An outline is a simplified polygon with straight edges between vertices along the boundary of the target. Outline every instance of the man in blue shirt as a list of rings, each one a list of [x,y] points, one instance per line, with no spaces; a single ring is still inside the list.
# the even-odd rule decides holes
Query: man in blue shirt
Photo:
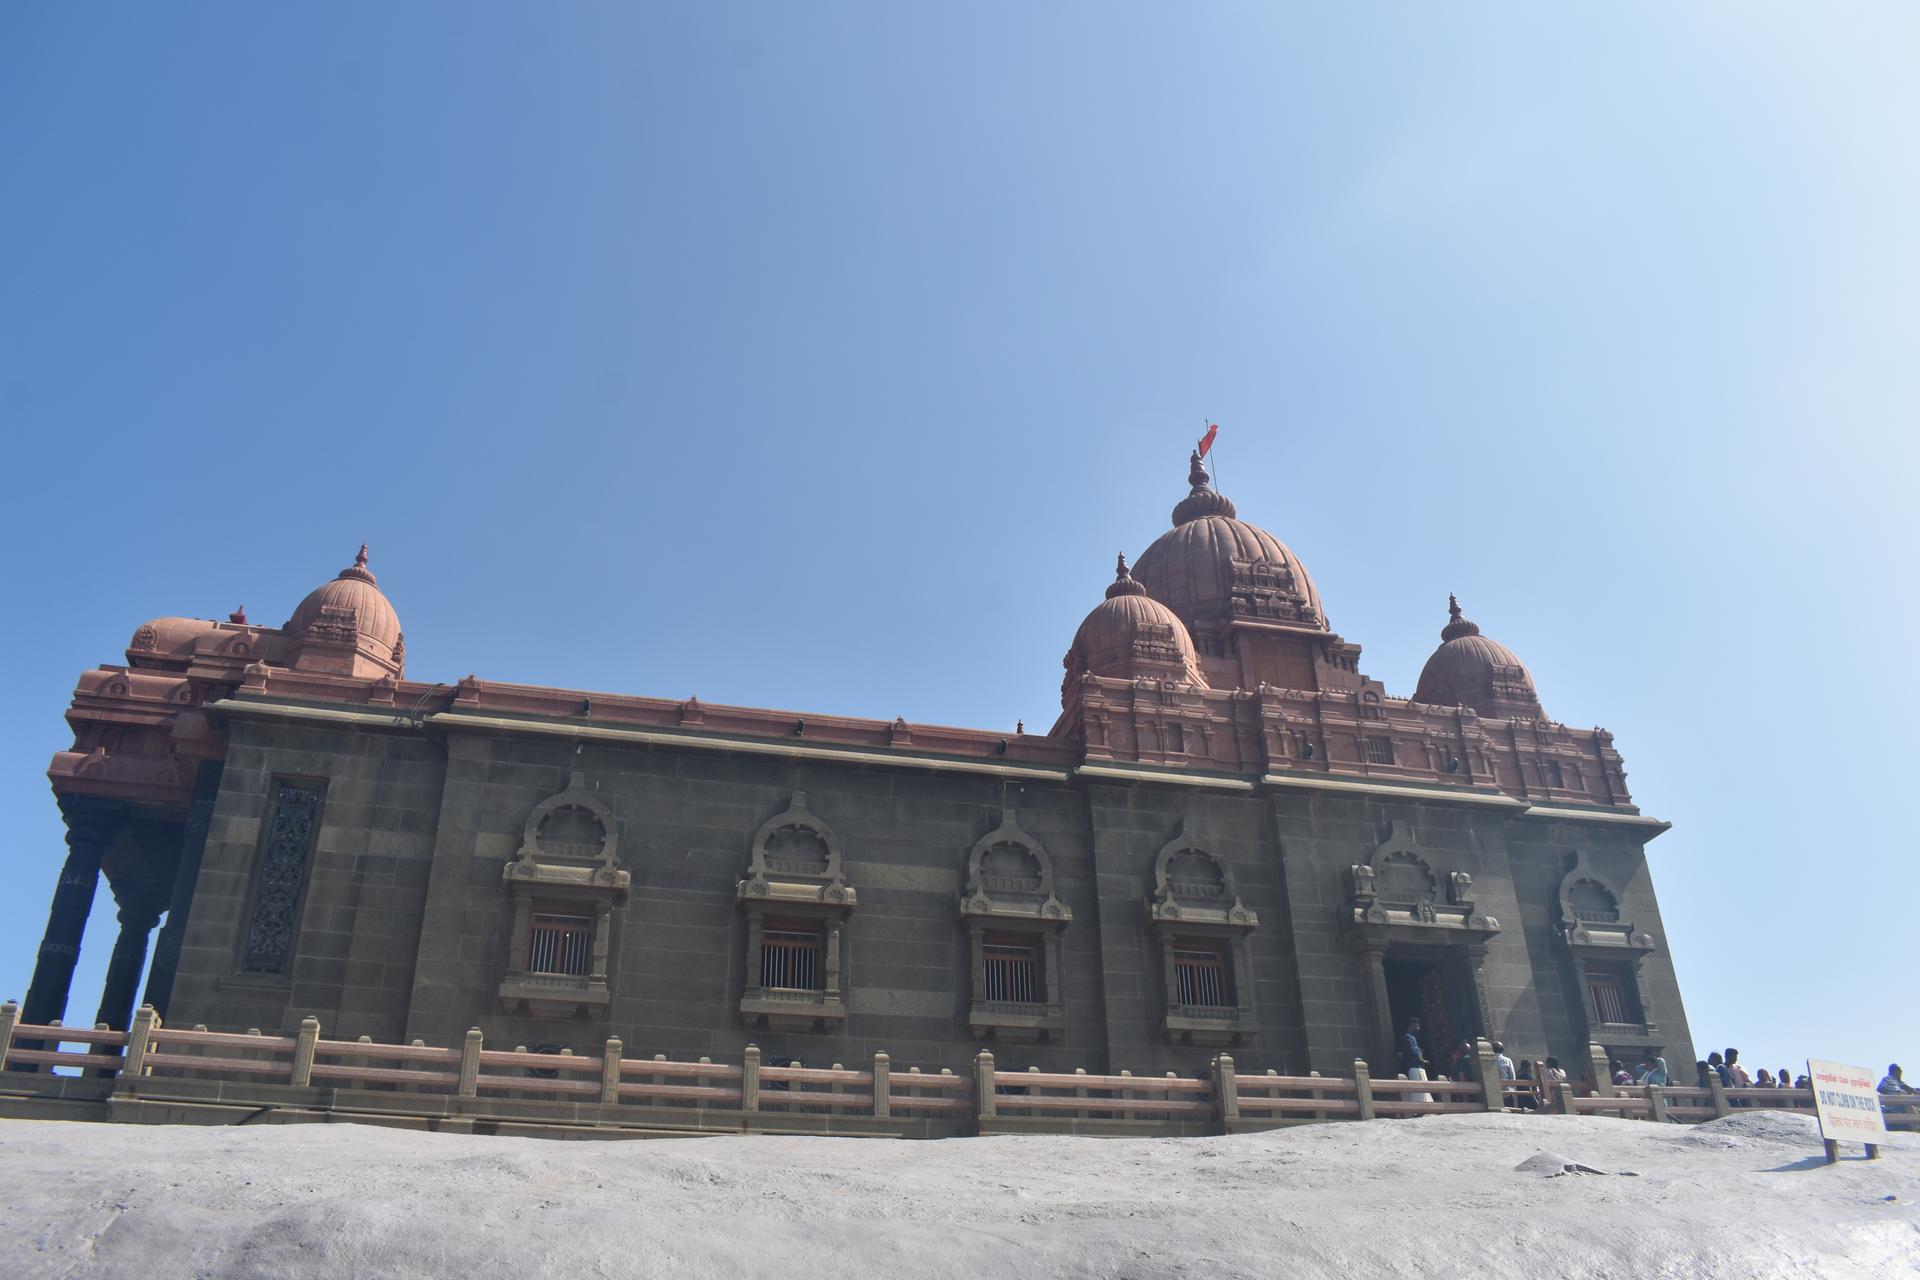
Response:
[[[1418,1033],[1421,1029],[1421,1020],[1417,1017],[1409,1019],[1403,1036],[1400,1042],[1399,1053],[1401,1072],[1411,1078],[1415,1078],[1412,1073],[1417,1068],[1423,1070],[1426,1066],[1426,1060],[1418,1038]]]

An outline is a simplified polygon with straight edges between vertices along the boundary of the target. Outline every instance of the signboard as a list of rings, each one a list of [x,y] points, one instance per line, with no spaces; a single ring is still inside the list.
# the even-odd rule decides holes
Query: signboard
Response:
[[[1834,1142],[1845,1141],[1867,1144],[1870,1153],[1885,1139],[1886,1133],[1873,1073],[1866,1068],[1819,1060],[1808,1060],[1808,1073],[1812,1083],[1820,1129],[1831,1154]]]

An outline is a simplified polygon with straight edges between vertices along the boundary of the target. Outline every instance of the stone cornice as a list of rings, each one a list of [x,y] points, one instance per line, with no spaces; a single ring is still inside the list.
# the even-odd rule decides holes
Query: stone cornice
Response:
[[[831,744],[770,740],[709,733],[592,724],[575,720],[483,715],[458,710],[428,713],[416,720],[403,712],[361,710],[251,698],[227,698],[207,706],[216,715],[285,720],[383,731],[508,733],[567,740],[619,743],[903,769],[914,769],[1057,782],[1077,780],[1175,786],[1252,793],[1264,788],[1366,796],[1415,802],[1456,804],[1504,810],[1511,816],[1568,822],[1590,821],[1642,829],[1654,837],[1672,824],[1633,812],[1540,805],[1499,792],[1336,778],[1323,773],[1231,776],[1109,762],[1087,763],[1072,767],[966,759],[896,749],[868,750]]]

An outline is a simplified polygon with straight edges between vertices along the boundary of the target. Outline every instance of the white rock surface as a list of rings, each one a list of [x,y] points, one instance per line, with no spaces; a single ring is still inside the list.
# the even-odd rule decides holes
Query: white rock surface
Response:
[[[980,1277],[1513,1277],[1879,1277],[1920,1274],[1920,1141],[1900,1137],[1872,1164],[1854,1146],[1839,1166],[1827,1168],[1810,1118],[1753,1112],[1695,1128],[1593,1118],[1468,1116],[1321,1125],[1233,1138],[1142,1140],[1016,1137],[920,1142],[761,1137],[585,1142],[422,1134],[353,1125],[204,1128],[0,1121],[0,1274],[9,1277],[516,1277]],[[1515,1167],[1542,1153],[1609,1173],[1556,1177]]]

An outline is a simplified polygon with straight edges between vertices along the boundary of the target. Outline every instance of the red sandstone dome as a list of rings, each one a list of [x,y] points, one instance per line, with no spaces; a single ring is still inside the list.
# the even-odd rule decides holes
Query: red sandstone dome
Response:
[[[404,641],[396,611],[377,585],[374,575],[367,569],[367,547],[363,544],[353,564],[302,600],[283,629],[289,640],[289,656],[299,665],[322,669],[345,662],[342,670],[361,675],[378,674],[377,667],[397,676],[403,667]],[[324,651],[337,651],[338,662],[318,661]]]
[[[1449,595],[1450,622],[1441,631],[1442,642],[1423,667],[1413,701],[1444,706],[1466,706],[1485,716],[1537,719],[1545,717],[1530,675],[1517,656],[1498,642],[1481,634],[1476,624],[1464,618],[1456,598]]]
[[[1283,544],[1264,530],[1238,519],[1234,503],[1213,490],[1197,453],[1191,460],[1190,494],[1173,509],[1174,527],[1154,542],[1137,560],[1133,574],[1153,598],[1167,605],[1191,625],[1204,619],[1224,620],[1236,617],[1327,631],[1328,627],[1319,595],[1303,563]]]
[[[1091,611],[1078,630],[1064,661],[1068,683],[1083,674],[1126,679],[1153,677],[1204,687],[1193,642],[1184,624],[1169,608],[1149,597],[1144,587],[1130,575],[1124,556],[1119,556],[1115,581],[1107,588],[1105,600]]]

